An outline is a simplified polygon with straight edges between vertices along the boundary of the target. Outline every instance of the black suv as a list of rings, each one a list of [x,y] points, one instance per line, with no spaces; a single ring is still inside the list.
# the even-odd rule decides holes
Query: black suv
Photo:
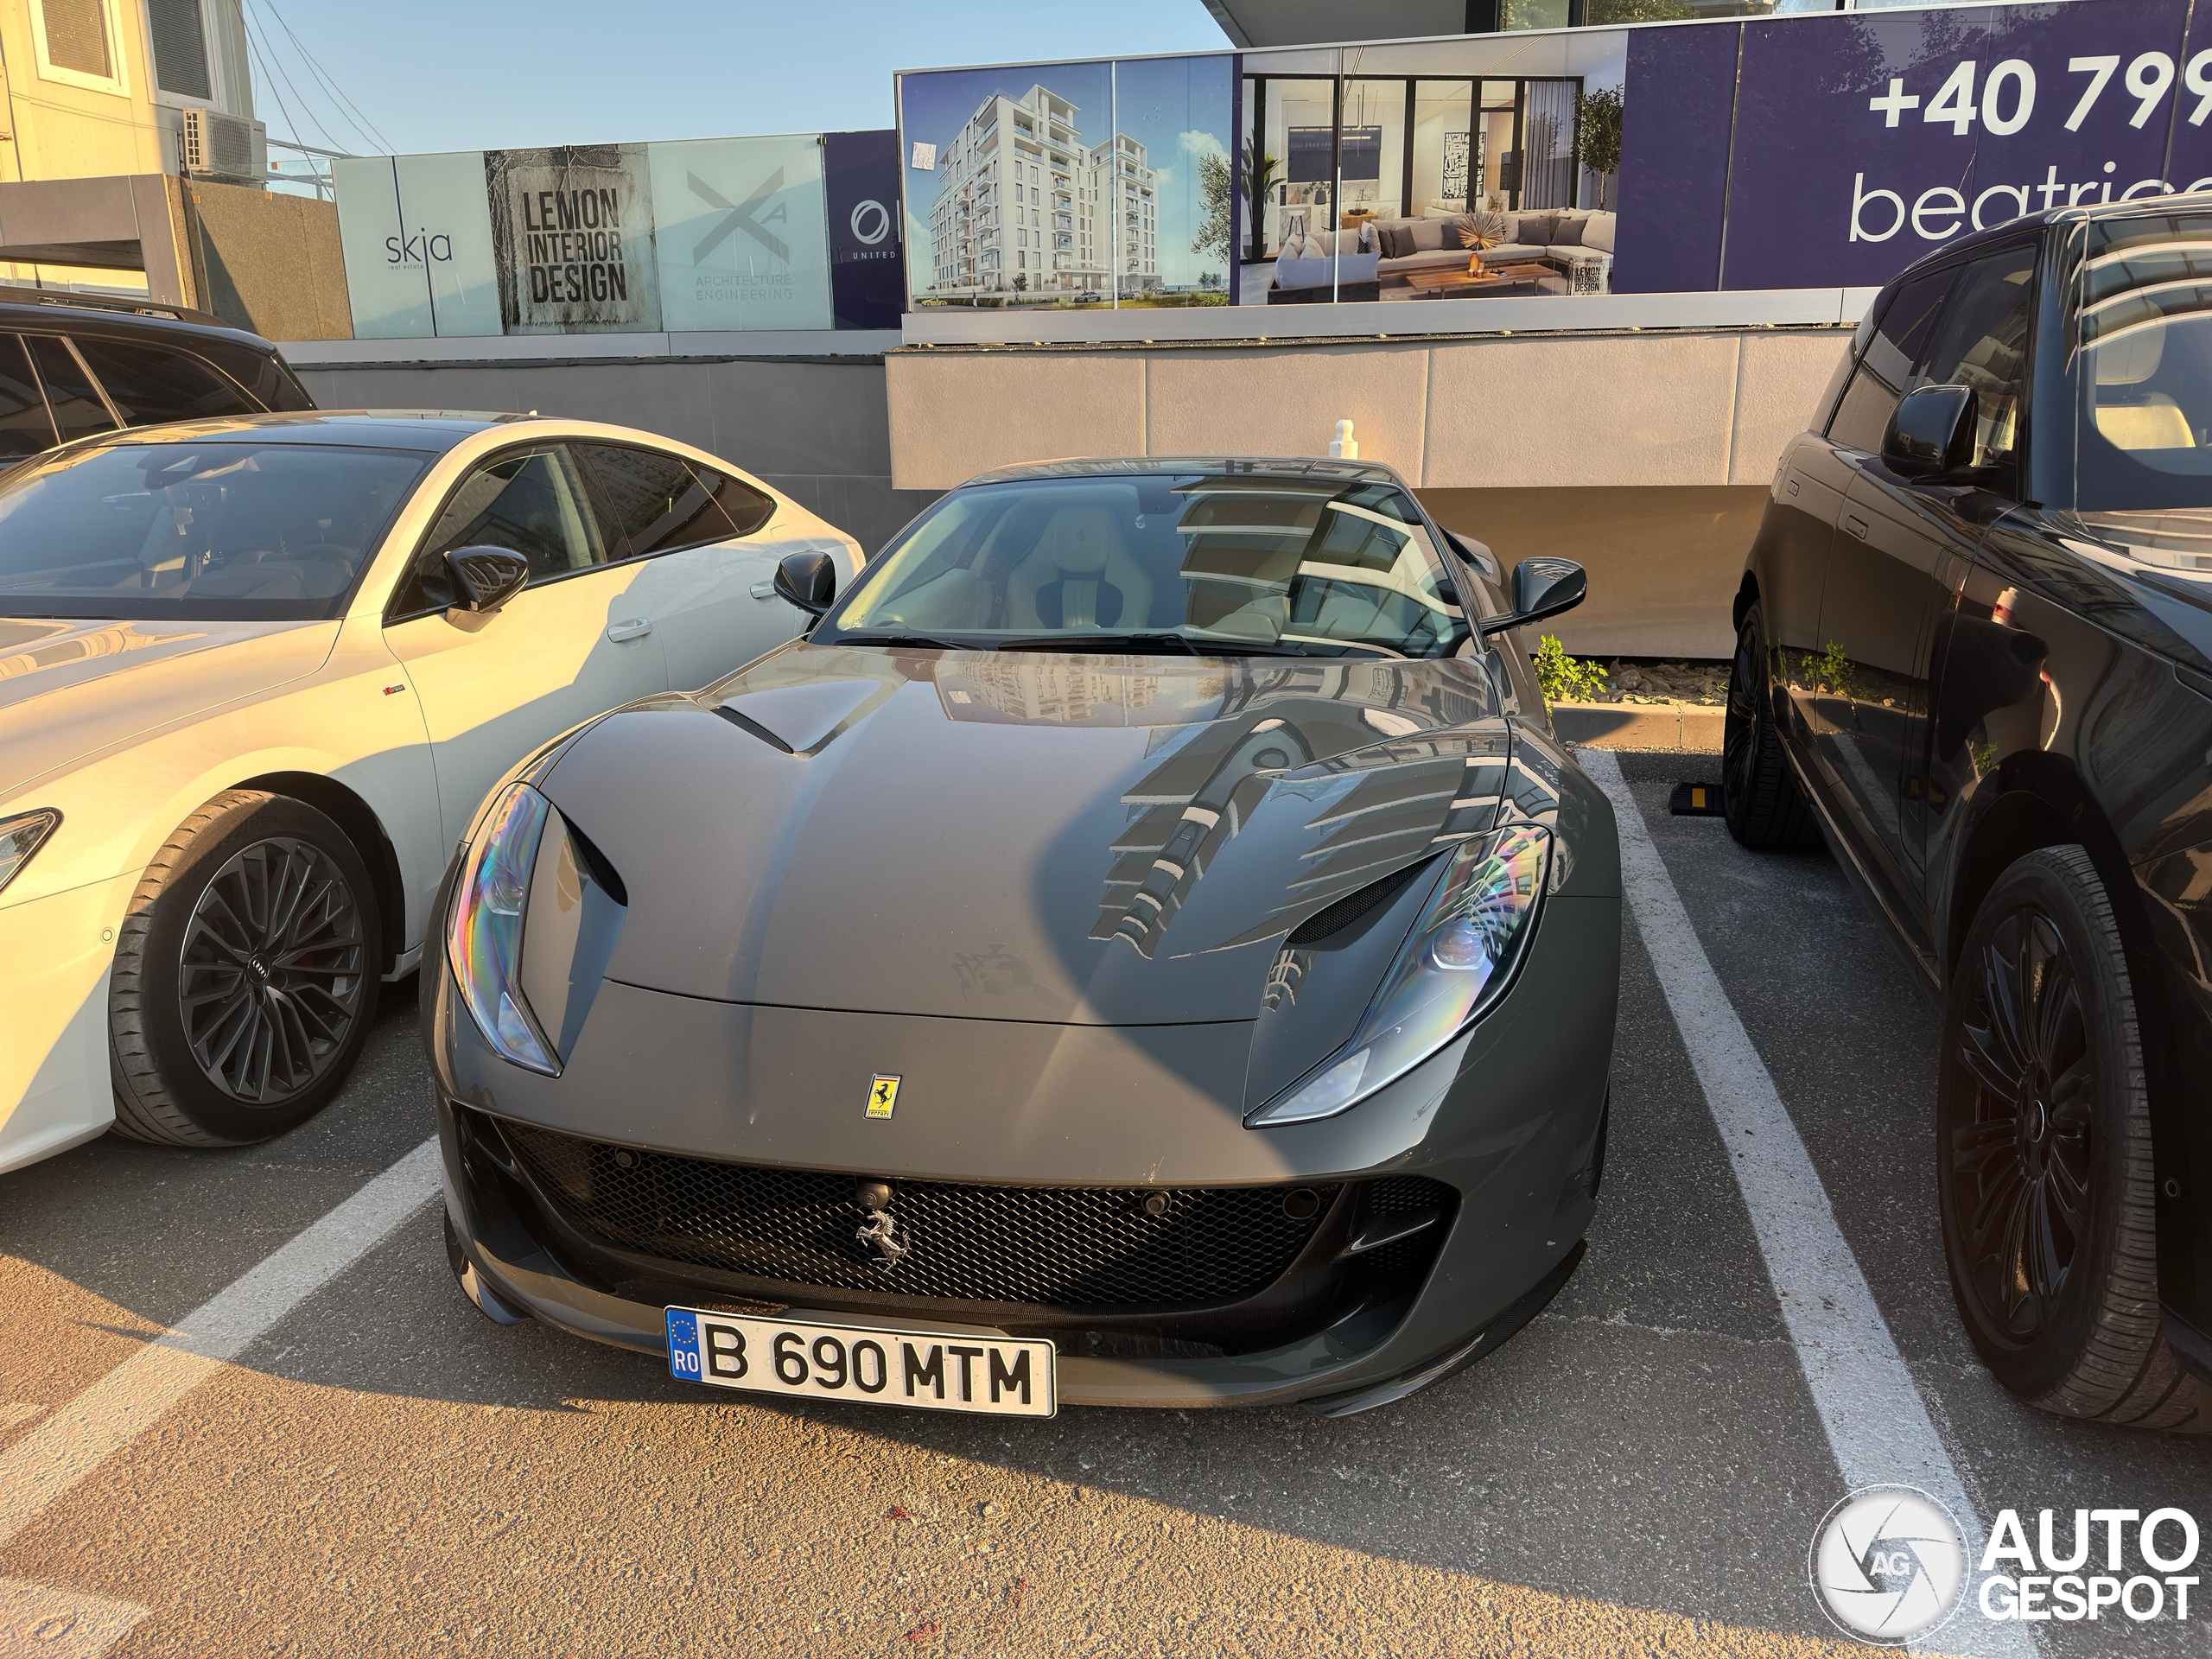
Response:
[[[253,334],[229,327],[212,315],[187,309],[0,287],[0,469],[60,442],[118,428],[186,419],[312,409],[315,405],[274,346]]]
[[[1995,1375],[2032,1404],[2069,1414],[2153,1428],[2212,1430],[2212,196],[2051,212],[1972,235],[1910,267],[1880,293],[1808,431],[1783,455],[1733,611],[1738,629],[1725,730],[1725,810],[1736,839],[1755,849],[1827,843],[1867,890],[1945,1007],[1934,1173],[1948,1269],[1967,1330]]]

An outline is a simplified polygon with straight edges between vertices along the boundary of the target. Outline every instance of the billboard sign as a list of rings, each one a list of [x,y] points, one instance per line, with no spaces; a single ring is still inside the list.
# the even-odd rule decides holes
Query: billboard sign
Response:
[[[816,135],[655,143],[645,147],[651,157],[665,327],[680,330],[823,329],[832,327],[821,139]]]

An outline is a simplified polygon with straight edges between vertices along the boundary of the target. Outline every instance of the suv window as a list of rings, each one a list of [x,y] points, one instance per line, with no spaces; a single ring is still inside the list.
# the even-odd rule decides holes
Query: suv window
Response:
[[[563,446],[554,445],[502,454],[478,467],[455,491],[389,608],[393,620],[445,608],[457,598],[443,555],[451,549],[486,544],[518,552],[531,563],[531,586],[611,563],[620,556],[620,530]]]
[[[1966,265],[1946,306],[1917,383],[1967,386],[1976,392],[1976,440],[1971,466],[2011,468],[2017,465],[2037,256],[2033,244],[2007,248]]]
[[[235,385],[209,366],[185,353],[160,347],[79,335],[74,341],[79,353],[98,378],[115,409],[127,425],[137,426],[195,418],[226,416],[260,412]]]
[[[87,435],[112,429],[117,424],[94,383],[72,350],[67,340],[58,336],[33,334],[22,337],[41,378],[60,442],[65,442]]]
[[[1833,442],[1878,454],[1887,423],[1904,393],[1921,382],[1911,373],[1927,346],[1937,311],[1958,270],[1953,265],[1917,278],[1897,289],[1888,304],[1827,429]]]
[[[628,446],[605,444],[578,444],[574,446],[602,488],[627,543],[630,556],[646,556],[731,539],[741,533],[692,468],[679,457]]]
[[[0,465],[43,451],[54,443],[54,430],[42,394],[20,340],[13,335],[0,335]]]

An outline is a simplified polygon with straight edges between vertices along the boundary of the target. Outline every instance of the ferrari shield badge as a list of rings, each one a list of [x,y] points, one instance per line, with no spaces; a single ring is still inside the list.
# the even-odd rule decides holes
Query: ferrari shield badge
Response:
[[[868,1117],[887,1119],[892,1117],[901,1081],[900,1077],[879,1074],[872,1078],[865,1114]]]

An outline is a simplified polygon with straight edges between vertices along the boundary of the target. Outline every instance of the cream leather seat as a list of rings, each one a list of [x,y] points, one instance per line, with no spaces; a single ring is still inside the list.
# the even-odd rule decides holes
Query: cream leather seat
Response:
[[[1007,589],[1007,624],[1011,628],[1114,628],[1139,631],[1148,626],[1155,584],[1128,551],[1113,512],[1104,507],[1071,505],[1054,510],[1038,535],[1035,549],[1008,575]]]
[[[2133,452],[2196,448],[2196,437],[2188,416],[2171,397],[2161,391],[2107,398],[2107,388],[2138,387],[2155,376],[2162,362],[2167,331],[2165,326],[2145,326],[2096,343],[2094,348],[2096,385],[2094,417],[2098,432],[2118,448]]]

